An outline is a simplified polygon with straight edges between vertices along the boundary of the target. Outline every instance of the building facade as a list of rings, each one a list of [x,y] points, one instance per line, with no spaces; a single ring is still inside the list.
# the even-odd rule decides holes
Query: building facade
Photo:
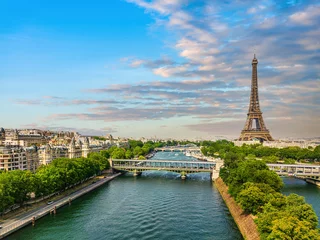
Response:
[[[23,148],[19,147],[0,146],[0,170],[4,170],[8,171],[15,170],[26,170],[28,169],[26,152]]]
[[[101,150],[108,149],[111,145],[90,145],[89,140],[86,136],[81,142],[79,138],[77,141],[73,138],[68,146],[55,146],[48,144],[44,145],[40,147],[35,146],[27,147],[9,145],[3,146],[5,145],[0,146],[0,170],[5,170],[7,171],[20,169],[21,170],[27,170],[34,171],[41,165],[46,165],[50,163],[57,158],[74,158],[87,157],[89,153],[94,152],[100,152]]]
[[[40,133],[36,132],[24,133],[22,133],[15,129],[16,130],[7,130],[4,132],[4,136],[5,140],[4,141],[4,145],[11,146],[20,146],[27,147],[35,145],[37,145],[39,146],[47,143],[47,138]]]

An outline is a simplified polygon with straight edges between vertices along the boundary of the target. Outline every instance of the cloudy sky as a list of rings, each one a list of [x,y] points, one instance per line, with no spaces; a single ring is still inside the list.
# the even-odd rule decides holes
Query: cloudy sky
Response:
[[[251,63],[254,51],[259,61],[258,69],[260,102],[265,122],[274,138],[291,137],[311,137],[320,136],[320,81],[319,77],[320,63],[320,1],[224,0],[135,0],[49,1],[36,1],[2,0],[0,10],[0,96],[1,108],[0,127],[11,128],[25,128],[70,129],[86,134],[102,135],[110,132],[115,136],[138,137],[210,138],[215,136],[238,137],[245,123],[249,100],[251,75]]]

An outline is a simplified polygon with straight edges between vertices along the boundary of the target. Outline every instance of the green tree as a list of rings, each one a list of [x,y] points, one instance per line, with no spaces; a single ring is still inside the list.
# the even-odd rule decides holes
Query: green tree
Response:
[[[143,151],[142,151],[140,146],[136,146],[133,151],[134,156],[144,155]]]
[[[134,156],[131,150],[129,148],[125,153],[125,155],[126,159],[130,159],[134,157]]]
[[[16,171],[11,171],[8,173],[10,177],[11,186],[11,190],[10,194],[14,199],[15,203],[17,203],[21,205],[23,205],[24,201],[28,200],[30,198],[30,194],[34,189],[34,178],[33,174],[29,171],[15,170]]]
[[[320,240],[320,236],[318,231],[312,227],[310,223],[307,221],[300,221],[298,218],[290,216],[291,217],[286,217],[274,220],[272,230],[270,234],[267,238],[269,240],[276,240],[280,239],[289,240],[303,240],[301,239],[310,240]]]
[[[263,205],[267,202],[267,195],[256,186],[253,185],[240,191],[240,192],[237,197],[237,202],[241,205],[242,209],[248,213],[256,214],[261,210]]]
[[[125,159],[125,150],[121,148],[118,148],[114,150],[112,154],[112,158],[115,159]]]

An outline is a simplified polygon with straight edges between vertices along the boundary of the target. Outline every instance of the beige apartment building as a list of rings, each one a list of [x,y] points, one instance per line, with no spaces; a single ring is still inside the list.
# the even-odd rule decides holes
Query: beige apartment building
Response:
[[[0,170],[6,170],[8,171],[17,169],[34,171],[41,165],[46,165],[50,163],[57,158],[74,158],[87,157],[90,152],[100,152],[101,150],[109,148],[112,145],[108,144],[94,145],[90,145],[88,137],[83,137],[81,142],[80,138],[76,141],[74,136],[68,146],[55,146],[48,144],[43,145],[39,147],[35,146],[25,147],[21,146],[9,145],[0,145]]]
[[[5,137],[4,143],[5,145],[14,146],[20,146],[27,147],[35,145],[39,146],[47,143],[48,140],[47,140],[45,136],[41,135],[40,133],[36,133],[24,134],[15,129],[16,130],[8,130],[4,131],[4,139]]]
[[[27,170],[28,168],[26,151],[22,148],[21,147],[17,147],[13,148],[4,146],[0,146],[0,170],[8,170],[6,171],[15,170]]]

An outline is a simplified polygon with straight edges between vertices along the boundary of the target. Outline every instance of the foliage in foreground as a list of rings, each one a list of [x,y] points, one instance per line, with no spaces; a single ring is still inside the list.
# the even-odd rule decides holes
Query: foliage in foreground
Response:
[[[239,154],[233,151],[232,143],[222,142],[224,149],[229,148],[224,154],[224,166],[220,171],[220,175],[223,180],[229,187],[229,192],[241,206],[245,212],[252,214],[257,216],[256,223],[262,239],[308,239],[313,240],[320,239],[319,229],[317,229],[318,219],[311,205],[307,204],[303,197],[293,194],[286,196],[280,193],[283,183],[280,177],[274,172],[269,170],[265,162],[246,157],[246,154]]]
[[[30,199],[30,194],[35,193],[37,197],[45,196],[62,191],[91,177],[99,173],[104,169],[109,168],[109,160],[99,153],[92,153],[86,158],[76,158],[72,159],[66,158],[59,158],[54,160],[48,165],[43,165],[34,173],[28,171],[16,170],[5,172],[7,171],[0,172],[0,214],[15,204],[23,205],[26,201]]]

